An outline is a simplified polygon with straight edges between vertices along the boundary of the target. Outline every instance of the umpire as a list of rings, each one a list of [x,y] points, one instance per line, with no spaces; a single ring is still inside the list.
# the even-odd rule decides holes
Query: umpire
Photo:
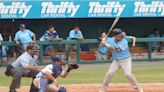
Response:
[[[15,61],[9,66],[8,67],[5,73],[8,76],[12,76],[12,81],[10,85],[10,89],[9,92],[17,92],[16,89],[21,87],[20,86],[21,79],[23,76],[32,77],[34,78],[35,76],[39,71],[37,70],[38,68],[36,63],[37,57],[38,59],[37,55],[34,55],[34,46],[27,46],[26,52],[25,52],[20,56],[18,57],[16,61]]]

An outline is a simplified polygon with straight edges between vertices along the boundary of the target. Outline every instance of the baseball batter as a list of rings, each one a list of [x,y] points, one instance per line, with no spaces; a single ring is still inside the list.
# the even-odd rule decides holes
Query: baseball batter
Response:
[[[130,83],[134,89],[138,92],[143,92],[142,88],[140,86],[137,82],[136,78],[135,77],[132,73],[132,67],[131,62],[132,64],[131,54],[130,54],[127,40],[123,37],[122,32],[122,30],[118,28],[117,28],[113,30],[113,37],[109,39],[105,40],[107,41],[102,41],[101,45],[102,44],[103,44],[107,46],[107,47],[111,49],[110,50],[112,54],[113,61],[108,71],[109,72],[107,72],[102,85],[100,89],[99,88],[99,92],[106,92],[106,90],[108,87],[108,85],[111,81],[112,76],[116,73],[118,69],[122,68]]]
[[[40,89],[39,90],[38,92],[66,92],[66,88],[63,87],[59,85],[58,81],[57,80],[57,79],[59,76],[63,78],[67,77],[69,74],[71,70],[79,68],[78,67],[78,65],[76,64],[72,64],[68,65],[68,68],[65,72],[62,68],[63,59],[61,55],[56,55],[52,56],[52,64],[47,65],[44,69],[42,69],[40,73],[39,72],[33,82],[36,88]]]

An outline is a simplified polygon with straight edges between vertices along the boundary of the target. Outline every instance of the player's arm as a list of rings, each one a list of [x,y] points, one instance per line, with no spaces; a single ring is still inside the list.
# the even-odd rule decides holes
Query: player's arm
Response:
[[[23,68],[26,70],[39,70],[44,68],[46,66],[27,66]]]
[[[27,66],[23,68],[26,70],[37,70],[39,68],[36,66]]]
[[[58,83],[56,78],[52,76],[52,74],[51,73],[47,71],[47,72],[44,73],[45,76],[50,80],[54,82],[57,87],[59,86],[59,83]]]
[[[56,36],[52,39],[55,40],[63,40],[63,38],[59,38],[59,36],[57,32],[53,35]]]
[[[18,34],[17,32],[14,39],[17,45],[20,44]]]
[[[84,39],[83,35],[81,31],[79,31],[80,38],[79,36],[78,39],[79,40],[83,40]]]
[[[135,47],[136,43],[136,37],[132,36],[129,37],[132,39],[132,46]]]
[[[64,72],[63,75],[61,72],[61,77],[63,78],[67,78],[65,77],[69,76],[70,72],[66,72],[68,71]]]
[[[0,35],[0,45],[3,40],[3,38],[1,34]]]
[[[33,37],[33,41],[36,42],[36,35],[34,33]]]
[[[28,31],[30,35],[33,39],[33,42],[36,42],[36,37],[35,33],[34,33],[30,30],[28,30]]]

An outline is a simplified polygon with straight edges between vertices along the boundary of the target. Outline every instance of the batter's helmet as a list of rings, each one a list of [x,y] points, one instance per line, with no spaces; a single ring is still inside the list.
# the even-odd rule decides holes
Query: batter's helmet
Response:
[[[115,36],[122,35],[122,30],[119,28],[115,28],[114,30],[113,28],[112,35]]]
[[[19,25],[19,28],[26,28],[26,25],[22,23],[22,24]]]

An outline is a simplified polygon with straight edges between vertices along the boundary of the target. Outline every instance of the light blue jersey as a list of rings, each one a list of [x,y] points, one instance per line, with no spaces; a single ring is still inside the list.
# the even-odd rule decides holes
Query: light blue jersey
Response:
[[[0,35],[0,41],[3,41],[3,38],[1,32]]]
[[[69,34],[68,40],[73,39],[71,38],[76,38],[83,37],[82,32],[79,30],[77,33],[73,30],[71,30]]]
[[[151,46],[154,47],[154,48],[159,46],[160,44],[160,42],[151,42]],[[152,34],[147,37],[149,38],[160,38],[160,35],[156,35]]]
[[[112,58],[115,60],[120,60],[128,58],[128,57],[132,55],[130,54],[127,40],[124,38],[117,42],[116,42],[114,38],[109,38],[111,39],[107,39],[107,43],[111,45],[111,50],[110,50],[112,54]]]
[[[104,46],[105,47],[101,47],[100,44],[98,48],[98,53],[104,55],[106,55],[108,52],[108,47]]]
[[[35,34],[31,31],[27,29],[23,30],[25,31],[18,31],[15,36],[15,40],[20,41],[21,44],[23,45],[31,43],[33,41],[32,38],[34,35]]]

